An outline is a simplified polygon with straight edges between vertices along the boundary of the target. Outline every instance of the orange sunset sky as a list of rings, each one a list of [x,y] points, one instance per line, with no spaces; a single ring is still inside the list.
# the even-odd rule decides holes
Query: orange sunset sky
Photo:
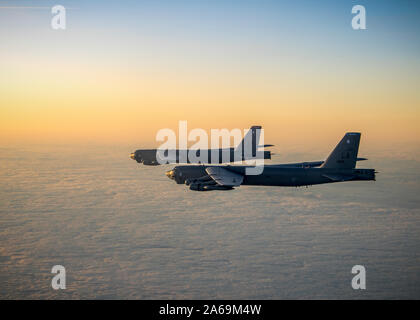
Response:
[[[401,4],[401,12],[407,10],[405,17],[378,4],[367,5],[368,17],[367,30],[354,31],[351,27],[351,3],[315,7],[312,2],[288,3],[281,5],[267,0],[262,6],[253,1],[244,1],[241,6],[234,2],[165,2],[165,6],[146,1],[125,6],[94,7],[94,1],[87,4],[75,1],[67,11],[67,29],[59,31],[50,28],[51,13],[49,9],[0,8],[0,145],[97,143],[102,144],[133,144],[139,147],[157,147],[155,137],[158,130],[164,128],[177,129],[179,120],[188,120],[188,128],[247,128],[252,125],[262,125],[265,130],[265,141],[286,147],[332,145],[347,131],[361,131],[367,147],[388,148],[400,145],[417,152],[420,146],[419,111],[420,104],[419,67],[418,19],[410,19],[409,8]],[[393,25],[386,22],[390,19],[398,22]]]

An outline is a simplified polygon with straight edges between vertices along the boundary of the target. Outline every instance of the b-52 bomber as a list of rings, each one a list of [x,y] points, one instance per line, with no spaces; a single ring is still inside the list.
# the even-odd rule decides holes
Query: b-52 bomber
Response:
[[[197,149],[197,151],[193,151],[196,157],[200,157],[200,153],[208,159],[208,164],[215,164],[228,163],[243,160],[258,159],[258,157],[262,159],[271,159],[271,152],[266,150],[257,152],[261,147],[272,147],[273,145],[266,144],[262,146],[258,145],[260,140],[261,126],[252,126],[238,146],[235,148],[205,149]],[[159,161],[159,156],[158,149],[140,149],[130,154],[131,159],[135,160],[139,163],[143,163],[145,165],[154,166],[159,165],[164,161]],[[188,158],[183,162],[181,155],[184,154],[188,154],[188,149],[184,150],[176,149],[174,150],[165,150],[165,153],[174,155],[173,158],[166,157],[166,163],[196,163]],[[245,151],[248,141],[251,143],[251,146],[249,154]],[[216,158],[211,157],[213,153],[217,154]]]
[[[325,161],[267,165],[263,166],[261,174],[255,175],[247,174],[246,168],[251,166],[237,165],[189,165],[177,166],[171,170],[166,172],[167,177],[179,184],[187,184],[191,190],[199,191],[222,190],[231,190],[241,185],[280,186],[291,186],[295,187],[347,181],[362,181],[375,180],[375,169],[362,169],[356,168],[357,161],[368,160],[364,158],[357,158],[358,151],[361,134],[354,132],[345,133],[345,135]]]

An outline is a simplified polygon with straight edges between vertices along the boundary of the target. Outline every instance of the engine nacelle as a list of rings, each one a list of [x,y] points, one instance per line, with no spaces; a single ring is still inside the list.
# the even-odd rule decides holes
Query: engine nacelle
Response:
[[[190,184],[190,190],[199,191],[204,191],[221,190],[232,190],[233,188],[234,187],[215,185],[204,184],[198,183],[194,183]]]
[[[213,183],[213,179],[210,176],[206,175],[198,178],[188,179],[185,180],[185,184],[188,185],[192,184],[193,183],[207,184],[210,183],[208,182]]]
[[[207,191],[205,190],[204,190],[202,185],[198,183],[193,183],[191,184],[190,185],[190,190],[199,191]]]
[[[156,161],[143,161],[142,163],[145,165],[154,166],[161,165]]]

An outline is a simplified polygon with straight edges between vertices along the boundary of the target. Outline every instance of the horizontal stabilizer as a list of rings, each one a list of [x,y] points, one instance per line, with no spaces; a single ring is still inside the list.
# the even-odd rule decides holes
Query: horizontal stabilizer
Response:
[[[218,185],[223,186],[227,186],[232,187],[241,185],[244,177],[241,175],[228,170],[222,167],[218,167],[216,166],[214,167],[208,167],[205,169],[206,171],[209,175]]]

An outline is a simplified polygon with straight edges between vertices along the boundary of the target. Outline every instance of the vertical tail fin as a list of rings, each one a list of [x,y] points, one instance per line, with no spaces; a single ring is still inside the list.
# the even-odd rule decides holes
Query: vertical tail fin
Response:
[[[359,133],[350,132],[345,134],[345,135],[332,152],[328,157],[321,167],[326,168],[333,168],[350,169],[355,168],[356,164],[359,145],[361,134]]]
[[[259,143],[261,131],[262,126],[252,126],[244,137],[244,139],[240,142],[235,151],[238,151],[242,153],[240,154],[244,154],[244,149],[245,139],[250,139],[252,136],[252,156],[255,157],[256,155],[257,147]]]

